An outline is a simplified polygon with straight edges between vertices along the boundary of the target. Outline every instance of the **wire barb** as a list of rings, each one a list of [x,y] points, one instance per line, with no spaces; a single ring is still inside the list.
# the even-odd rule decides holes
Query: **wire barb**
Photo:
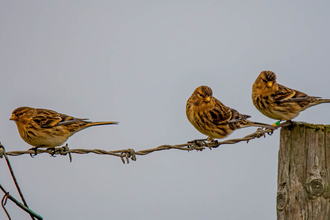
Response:
[[[70,164],[72,161],[72,156],[69,148],[67,142],[66,145],[59,148],[58,147],[59,151],[59,154],[64,156],[68,154],[69,156]]]
[[[5,152],[4,148],[0,146],[0,158],[4,158],[2,157],[4,156]],[[1,146],[1,141],[0,144]]]

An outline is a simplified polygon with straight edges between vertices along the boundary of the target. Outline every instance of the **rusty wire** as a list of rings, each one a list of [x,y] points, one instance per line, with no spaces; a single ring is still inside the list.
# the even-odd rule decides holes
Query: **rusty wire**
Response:
[[[8,193],[0,183],[0,190],[5,194],[2,199],[1,203],[2,207],[7,215],[8,219],[10,220],[11,218],[8,212],[5,207],[6,204],[8,199],[15,203],[15,204],[23,210],[39,220],[43,220],[43,218],[39,215],[27,207],[22,203],[20,202],[12,196],[11,196],[9,192]]]
[[[14,173],[8,157],[7,156],[4,146],[0,143],[0,149],[2,149],[4,151],[3,154],[5,158],[7,165],[9,169],[15,185],[18,192],[25,206],[28,208],[28,206],[26,200],[25,200],[22,192],[20,188]],[[31,219],[34,220],[35,218],[30,214]],[[7,196],[8,198],[8,195]]]
[[[34,220],[36,216],[37,219],[42,219],[42,217],[35,213],[31,210],[29,208],[21,190],[18,183],[8,157],[5,150],[5,148],[0,142],[0,156],[1,158],[4,156],[8,167],[10,171],[12,177],[17,190],[24,204],[21,203],[12,196],[11,197],[10,193],[5,190],[4,188],[0,183],[0,188],[3,192],[5,194],[2,199],[1,202],[2,207],[7,215],[8,219],[10,220],[11,218],[8,212],[5,207],[6,204],[8,199],[9,199],[29,214],[32,220]]]
[[[125,149],[112,151],[108,151],[99,149],[69,149],[67,145],[62,147],[58,147],[54,149],[38,149],[36,150],[30,149],[26,151],[13,151],[7,152],[7,155],[12,156],[19,156],[24,154],[28,154],[32,155],[36,153],[39,154],[44,153],[48,153],[52,155],[69,155],[71,163],[71,153],[80,154],[87,154],[92,153],[102,155],[110,155],[120,157],[123,163],[129,163],[129,159],[136,161],[136,155],[146,155],[154,152],[159,151],[174,149],[186,151],[194,151],[192,150],[200,151],[204,150],[206,147],[211,149],[216,148],[224,144],[233,144],[244,141],[248,142],[253,139],[262,137],[266,137],[266,134],[271,135],[275,129],[267,128],[263,129],[258,127],[257,131],[242,138],[232,139],[227,140],[220,142],[216,141],[206,142],[206,140],[197,140],[189,142],[184,144],[172,145],[162,145],[155,148],[137,151],[134,151],[134,149]],[[276,128],[287,126],[291,124],[289,121],[281,124]],[[2,157],[1,148],[0,150],[0,158]]]
[[[10,193],[6,192],[1,201],[1,203],[2,207],[6,214],[9,220],[11,220],[11,218],[6,208],[5,209],[5,205],[6,205],[9,194]]]

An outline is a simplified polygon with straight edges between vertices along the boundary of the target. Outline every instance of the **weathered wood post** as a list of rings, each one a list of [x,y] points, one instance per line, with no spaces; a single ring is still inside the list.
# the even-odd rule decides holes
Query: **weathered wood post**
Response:
[[[280,147],[279,151],[278,172],[277,209],[277,220],[330,220],[330,125],[317,125],[301,123],[297,123],[290,129],[286,127],[281,128]]]

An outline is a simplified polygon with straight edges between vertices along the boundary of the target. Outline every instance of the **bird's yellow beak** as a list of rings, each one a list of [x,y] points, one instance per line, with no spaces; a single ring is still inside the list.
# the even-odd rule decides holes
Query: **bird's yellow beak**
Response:
[[[267,85],[267,87],[270,87],[268,88],[272,87],[273,83],[272,82],[268,82]]]
[[[18,118],[14,115],[13,114],[9,120],[14,120]]]
[[[210,97],[206,97],[205,101],[206,100],[208,102],[209,102],[211,98]]]

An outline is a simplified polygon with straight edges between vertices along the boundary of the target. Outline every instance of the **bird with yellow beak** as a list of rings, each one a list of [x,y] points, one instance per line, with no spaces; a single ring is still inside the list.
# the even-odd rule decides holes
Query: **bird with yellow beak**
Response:
[[[298,116],[300,112],[310,107],[323,103],[330,102],[330,99],[323,99],[319,97],[311,96],[297,90],[289,88],[285,86],[281,85],[276,82],[276,76],[274,72],[270,71],[262,71],[257,78],[254,83],[252,89],[252,99],[255,106],[261,113],[270,118],[282,121],[283,120],[290,120]],[[280,123],[277,121],[276,125]]]
[[[220,139],[226,137],[235,130],[241,128],[253,126],[258,127],[263,127],[274,128],[270,125],[246,120],[252,116],[241,114],[236,110],[226,106],[217,99],[213,97],[211,88],[207,86],[198,86],[192,94],[188,100],[186,106],[186,114],[188,119],[195,128],[200,132],[208,136],[207,140],[210,141],[216,138]]]

